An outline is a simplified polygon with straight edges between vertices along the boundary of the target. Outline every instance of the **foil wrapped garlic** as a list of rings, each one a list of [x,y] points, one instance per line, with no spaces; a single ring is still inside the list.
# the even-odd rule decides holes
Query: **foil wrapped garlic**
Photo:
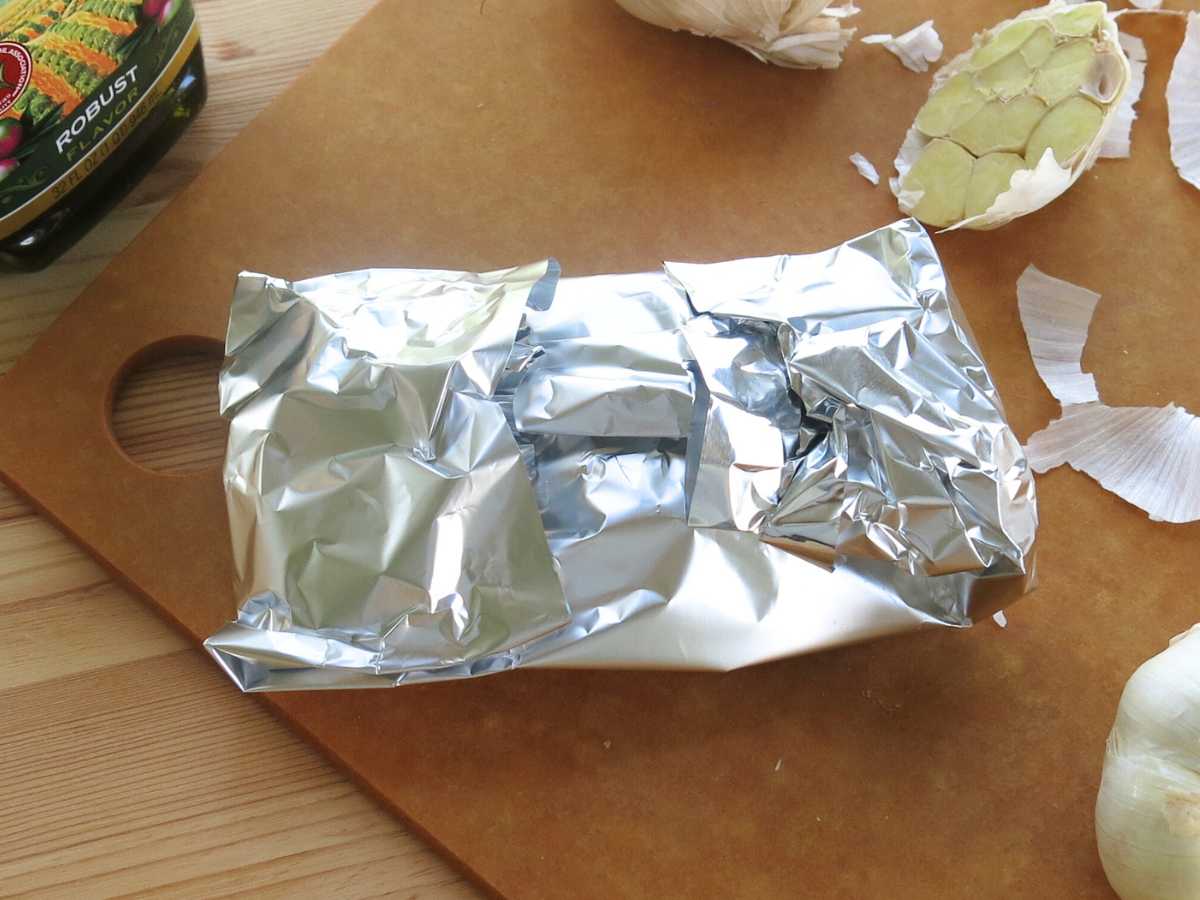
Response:
[[[719,38],[737,46],[764,62],[791,68],[837,68],[842,60],[842,53],[854,34],[854,29],[845,27],[844,21],[859,11],[851,2],[836,4],[821,0],[617,0],[620,6],[636,17],[654,25],[672,30],[685,30],[700,36]]]
[[[929,97],[917,115],[894,162],[898,175],[890,183],[902,210],[930,226],[946,229],[991,229],[1043,207],[1062,194],[1098,158],[1105,135],[1118,116],[1131,76],[1130,64],[1120,44],[1116,23],[1102,1],[1073,5],[1058,1],[1027,11],[976,36],[972,48],[954,58],[935,74]]]
[[[236,617],[205,642],[211,655],[243,691],[265,691],[387,686],[484,675],[523,666],[725,670],[923,627],[969,627],[1031,588],[1038,512],[1032,475],[929,236],[908,219],[818,253],[667,265],[659,271],[566,278],[552,261],[486,273],[379,268],[289,282],[249,272],[238,278],[219,393],[231,430],[224,472],[238,606]]]

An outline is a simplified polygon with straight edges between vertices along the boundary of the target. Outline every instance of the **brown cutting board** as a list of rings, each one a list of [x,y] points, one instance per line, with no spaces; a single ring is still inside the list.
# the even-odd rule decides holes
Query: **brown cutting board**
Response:
[[[114,382],[147,345],[222,336],[234,275],[245,267],[292,278],[369,266],[499,267],[555,254],[568,274],[653,268],[662,258],[703,260],[823,248],[897,218],[892,199],[857,176],[846,156],[860,150],[884,170],[929,85],[880,48],[855,43],[842,70],[812,73],[773,69],[726,45],[649,28],[603,0],[397,0],[383,3],[251,126],[128,248],[0,383],[0,470],[51,517],[199,641],[234,613],[220,473],[153,475],[121,455],[106,424]],[[1041,478],[1041,590],[1011,610],[1008,630],[934,631],[726,674],[525,671],[476,681],[384,690],[266,696],[265,701],[488,885],[507,896],[1108,897],[1090,825],[1103,747],[1121,686],[1134,666],[1199,617],[1200,527],[1158,524],[1069,469]],[[1057,412],[1029,360],[1016,312],[1014,282],[1027,263],[1103,292],[1086,357],[1109,403],[1200,405],[1197,236],[1200,232],[1200,193],[1179,180],[1168,159],[1163,89],[1183,23],[1141,16],[1128,27],[1147,39],[1152,64],[1130,161],[1102,161],[1054,206],[997,232],[942,235],[936,240],[1021,436]],[[965,46],[971,31],[1020,10],[1017,0],[865,5],[859,32],[900,31],[934,16],[951,53]]]

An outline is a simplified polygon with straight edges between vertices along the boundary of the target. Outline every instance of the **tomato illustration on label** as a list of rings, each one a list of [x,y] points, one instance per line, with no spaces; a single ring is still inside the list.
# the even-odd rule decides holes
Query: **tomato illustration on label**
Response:
[[[0,116],[8,111],[17,100],[29,83],[32,71],[32,58],[30,52],[23,44],[12,41],[1,41],[0,46]]]

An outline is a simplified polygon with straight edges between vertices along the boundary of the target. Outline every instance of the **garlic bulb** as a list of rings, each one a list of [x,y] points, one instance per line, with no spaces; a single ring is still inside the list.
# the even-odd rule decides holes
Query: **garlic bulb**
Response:
[[[1146,662],[1128,679],[1109,738],[1095,814],[1096,835],[1104,870],[1112,887],[1123,900],[1192,900],[1200,896],[1200,625],[1175,638],[1164,652]]]
[[[1055,0],[1046,6],[1026,11],[975,37],[973,48],[951,60],[935,75],[928,100],[917,115],[895,161],[898,177],[891,182],[901,210],[934,227],[991,229],[1044,206],[1063,193],[1095,160],[1108,129],[1121,109],[1121,101],[1130,81],[1130,65],[1121,47],[1115,21],[1102,1],[1074,5]]]
[[[859,11],[848,1],[842,5],[834,5],[825,0],[616,0],[627,12],[654,25],[673,30],[686,30],[701,36],[716,37],[737,45],[762,61],[793,68],[836,68],[841,62],[841,54],[853,35],[855,29],[842,27],[843,20]]]

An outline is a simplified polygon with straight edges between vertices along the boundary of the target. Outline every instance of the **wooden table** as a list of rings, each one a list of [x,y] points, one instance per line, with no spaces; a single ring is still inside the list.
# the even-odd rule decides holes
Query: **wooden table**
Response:
[[[220,672],[157,615],[110,580],[92,560],[4,487],[0,491],[0,897],[203,896],[473,897],[478,895],[445,861],[256,703],[238,694]],[[171,154],[125,203],[73,251],[44,273],[0,278],[0,371],[7,368],[213,154],[369,7],[374,0],[197,0],[210,79],[210,105]],[[118,397],[114,425],[127,451],[149,465],[172,470],[217,463],[223,451],[224,428],[215,414],[215,360],[183,357],[135,374]]]

